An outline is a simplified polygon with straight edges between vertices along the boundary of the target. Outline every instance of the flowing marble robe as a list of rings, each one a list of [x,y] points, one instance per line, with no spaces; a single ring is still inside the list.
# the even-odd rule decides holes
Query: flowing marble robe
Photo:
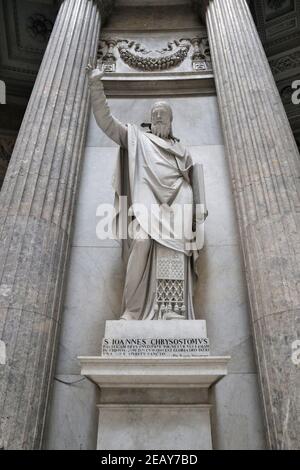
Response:
[[[113,179],[113,186],[115,190],[115,208],[117,213],[116,226],[118,231],[118,219],[128,217],[124,214],[130,206],[134,208],[131,215],[140,237],[124,240],[123,247],[124,257],[127,263],[121,318],[131,320],[148,320],[157,319],[157,313],[154,308],[156,292],[156,268],[158,244],[184,254],[185,288],[184,294],[186,307],[185,318],[194,320],[193,289],[196,273],[195,263],[198,256],[198,250],[190,250],[190,244],[193,239],[192,228],[193,206],[193,192],[190,180],[190,174],[193,163],[188,151],[177,141],[163,139],[151,133],[145,133],[136,126],[130,124],[124,125],[111,115],[104,93],[102,81],[98,80],[90,86],[94,114],[99,127],[115,142],[121,146]],[[184,230],[180,238],[170,219],[170,210],[181,207],[186,206],[184,213]],[[122,208],[120,196],[128,196],[128,205]],[[144,210],[139,209],[138,204],[143,204]],[[161,234],[170,234],[162,238]]]

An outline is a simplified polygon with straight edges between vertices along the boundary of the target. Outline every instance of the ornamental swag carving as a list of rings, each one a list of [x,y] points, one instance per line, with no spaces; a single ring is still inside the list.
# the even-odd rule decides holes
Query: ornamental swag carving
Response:
[[[193,70],[197,71],[202,70],[211,70],[211,60],[209,47],[207,38],[196,37],[191,39],[182,39],[170,41],[164,48],[151,50],[145,47],[139,42],[133,40],[121,39],[103,39],[99,41],[98,57],[102,63],[103,70],[107,72],[115,72],[117,59],[116,49],[121,60],[131,68],[142,71],[163,71],[180,66],[186,59],[192,46],[193,52],[191,57]]]

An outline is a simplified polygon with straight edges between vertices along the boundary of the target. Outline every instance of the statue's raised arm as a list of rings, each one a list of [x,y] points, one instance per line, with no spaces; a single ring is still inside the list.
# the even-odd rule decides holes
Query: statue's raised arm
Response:
[[[127,127],[112,115],[105,95],[102,80],[104,73],[98,66],[95,67],[90,59],[88,66],[86,67],[91,93],[91,99],[94,116],[98,125],[109,138],[119,145],[126,148],[127,146]]]

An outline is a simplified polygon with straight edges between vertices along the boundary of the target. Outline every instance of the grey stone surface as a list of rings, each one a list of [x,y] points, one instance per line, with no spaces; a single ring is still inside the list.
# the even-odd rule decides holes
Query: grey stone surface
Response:
[[[89,378],[101,388],[168,388],[209,388],[227,374],[230,356],[174,357],[124,357],[102,356],[79,356],[78,359],[81,365],[81,374]]]
[[[223,145],[200,145],[190,146],[191,153],[194,163],[203,163],[205,181],[206,199],[209,215],[205,222],[205,246],[209,247],[238,245],[239,241],[238,227],[235,212],[231,186],[229,182],[229,174],[225,158],[224,149]],[[239,262],[240,255],[237,251],[236,258],[236,262]]]
[[[300,198],[299,186],[300,166],[299,153],[284,109],[250,12],[246,0],[213,0],[209,5],[206,16],[223,130],[236,204],[248,285],[253,330],[266,422],[268,445],[273,449],[299,449],[299,407],[297,411],[297,393],[299,396],[300,371],[291,359],[291,345],[299,336],[300,277],[299,264],[300,243],[299,234],[300,220],[299,216]]]
[[[218,117],[218,110],[217,101],[215,96],[204,96],[182,97],[175,96],[166,99],[172,107],[175,118],[173,125],[174,135],[181,139],[182,144],[189,146],[198,145],[223,145],[223,140]],[[108,100],[113,115],[126,123],[128,122],[139,125],[144,122],[150,122],[150,108],[158,98],[112,98]],[[98,127],[92,114],[89,126],[88,137],[88,146],[98,147],[100,146],[111,147],[116,145],[107,137],[103,133]],[[197,129],[197,132],[191,132],[192,129]]]
[[[120,247],[120,243],[116,240],[100,240],[96,234],[96,227],[99,219],[96,214],[97,208],[101,203],[105,203],[112,204],[114,196],[112,185],[112,178],[117,156],[117,148],[111,147],[87,147],[85,152],[84,163],[80,183],[80,192],[76,207],[74,230],[72,245],[79,247],[89,246],[98,247]],[[103,172],[105,167],[105,179]]]
[[[143,404],[147,403],[151,404],[208,404],[208,390],[204,388],[190,388],[186,389],[182,388],[123,388],[119,389],[115,388],[103,388],[101,391],[101,404],[112,404],[116,403],[123,404]]]
[[[97,449],[102,450],[113,449],[122,450],[143,450],[147,449],[168,450],[185,449],[208,450],[212,449],[209,411],[209,407],[205,405],[130,405],[103,405],[99,407],[99,429]]]
[[[7,346],[7,362],[0,370],[0,432],[4,449],[33,449],[41,446],[59,325],[73,210],[88,109],[88,96],[85,76],[82,70],[90,55],[95,55],[100,23],[99,13],[95,4],[87,0],[66,0],[61,7],[20,131],[1,192],[0,265],[0,334]]]
[[[62,329],[59,344],[59,352],[56,373],[61,374],[77,374],[80,370],[77,359],[77,355],[99,355],[101,351],[101,341],[104,335],[105,327],[105,320],[118,319],[120,315],[124,277],[120,250],[115,248],[73,247],[72,249],[65,302],[65,308]]]
[[[257,380],[257,374],[245,373],[232,373],[225,377],[211,390],[210,399],[212,406],[211,414],[212,418],[213,448],[223,450],[229,449],[236,450],[261,450],[265,449],[265,426],[262,417],[262,408],[260,399],[257,393],[258,385]]]
[[[212,449],[211,434],[210,406],[208,402],[208,389],[227,374],[227,367],[230,357],[157,357],[145,358],[105,357],[79,357],[82,369],[81,374],[89,378],[101,388],[99,411],[98,441],[97,448],[102,450],[109,449],[141,449]],[[152,322],[140,322],[142,326],[146,323],[152,324]]]
[[[53,424],[52,428],[46,427],[45,434],[45,440],[48,444],[49,449],[54,450],[94,450],[96,447],[96,440],[98,425],[98,418],[95,412],[95,404],[99,399],[99,391],[91,382],[79,375],[55,375],[53,386],[51,404],[49,408],[49,418]],[[60,432],[63,428],[63,433]]]
[[[201,254],[199,262],[199,281],[195,299],[195,304],[198,308],[199,317],[206,319],[207,323],[208,334],[211,344],[211,350],[213,354],[219,354],[227,352],[233,353],[232,349],[236,347],[250,337],[250,324],[248,314],[248,308],[246,287],[244,283],[244,275],[240,255],[239,247],[234,245],[224,246],[205,247]],[[228,267],[231,263],[230,274],[228,276]],[[238,350],[236,355],[239,356]]]
[[[207,334],[206,329],[206,322],[199,320],[187,320],[183,322],[179,320],[152,322],[146,322],[134,321],[126,322],[118,320],[116,321],[106,321],[105,332],[105,338],[177,338],[206,337]]]

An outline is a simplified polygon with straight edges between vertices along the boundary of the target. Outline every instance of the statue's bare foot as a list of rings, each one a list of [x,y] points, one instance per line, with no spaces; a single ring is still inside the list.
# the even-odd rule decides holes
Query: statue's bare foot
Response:
[[[165,320],[185,320],[186,318],[182,315],[178,314],[174,312],[168,312],[164,314],[162,319]]]
[[[130,313],[126,312],[120,317],[120,320],[130,321],[131,320],[136,320]]]

